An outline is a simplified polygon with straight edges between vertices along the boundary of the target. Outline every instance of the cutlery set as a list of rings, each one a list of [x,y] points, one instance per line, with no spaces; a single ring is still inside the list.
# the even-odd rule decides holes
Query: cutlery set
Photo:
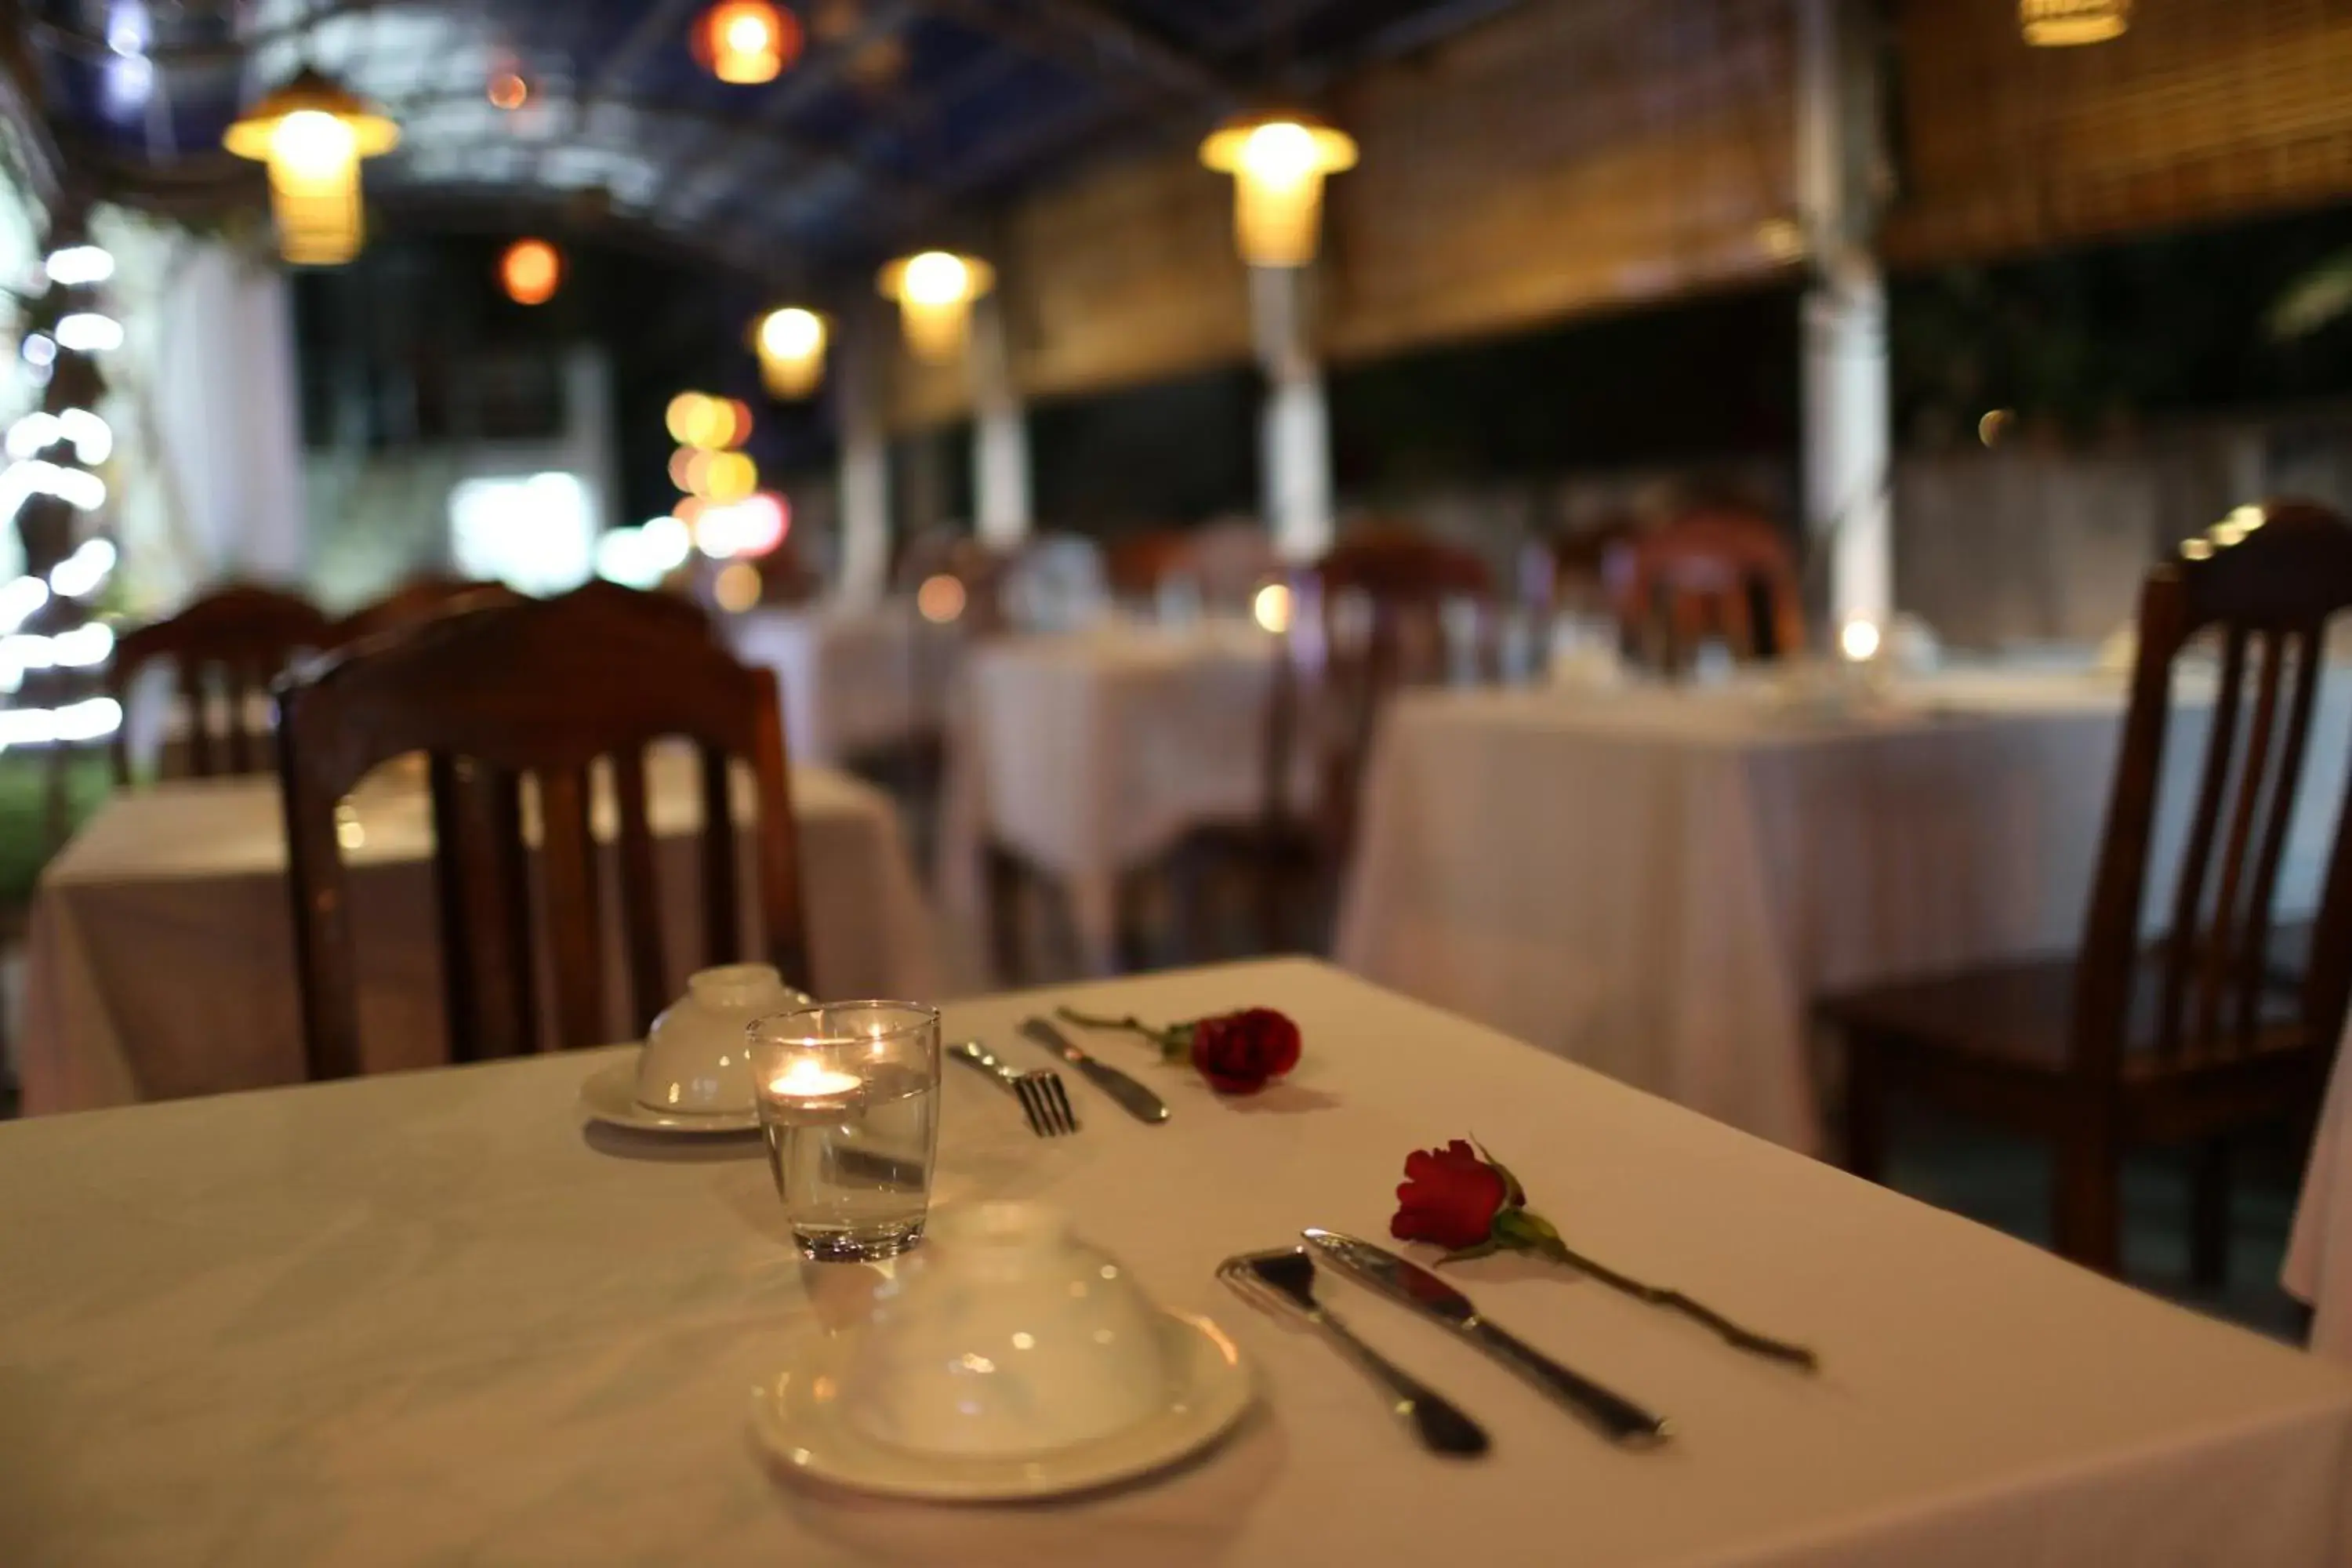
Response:
[[[1369,1345],[1331,1311],[1317,1295],[1318,1260],[1465,1340],[1621,1447],[1657,1447],[1673,1436],[1673,1423],[1525,1343],[1481,1313],[1467,1295],[1429,1269],[1377,1245],[1340,1232],[1310,1226],[1302,1232],[1307,1245],[1240,1254],[1219,1264],[1217,1277],[1254,1305],[1307,1323],[1381,1389],[1394,1415],[1426,1450],[1450,1458],[1475,1458],[1491,1447],[1487,1434],[1472,1416]],[[1080,1125],[1058,1071],[1013,1067],[976,1040],[948,1046],[947,1053],[1014,1095],[1034,1134],[1047,1139],[1075,1133]],[[1171,1112],[1159,1096],[1139,1080],[1085,1052],[1049,1020],[1033,1016],[1021,1024],[1020,1033],[1054,1054],[1125,1110],[1148,1124],[1163,1124]],[[1641,1300],[1694,1317],[1735,1348],[1810,1369],[1815,1364],[1811,1351],[1749,1331],[1676,1292],[1654,1290],[1587,1263],[1587,1271]]]
[[[979,1041],[962,1041],[946,1047],[946,1055],[975,1069],[1016,1097],[1033,1133],[1043,1139],[1078,1132],[1079,1123],[1060,1074],[1051,1069],[1022,1069],[1006,1063]],[[1171,1111],[1158,1095],[1136,1079],[1085,1052],[1045,1018],[1031,1017],[1021,1026],[1021,1032],[1061,1058],[1127,1111],[1149,1125],[1167,1122]]]

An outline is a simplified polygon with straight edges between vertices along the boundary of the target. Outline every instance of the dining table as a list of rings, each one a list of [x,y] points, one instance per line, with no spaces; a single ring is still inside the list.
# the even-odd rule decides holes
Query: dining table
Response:
[[[1801,1152],[1824,1148],[1811,1003],[1841,989],[2071,948],[2079,941],[2120,744],[2126,690],[2119,672],[1990,667],[1827,682],[1786,675],[1709,687],[1580,684],[1407,692],[1394,703],[1376,737],[1335,943],[1349,969]],[[2290,916],[2313,908],[2352,752],[2352,679],[2333,667],[2323,682],[2281,879],[2279,909]],[[2161,930],[2213,710],[2211,673],[2190,668],[2177,681],[2150,865],[2148,929]]]
[[[982,852],[992,844],[1013,852],[1064,893],[1084,969],[1103,975],[1117,968],[1118,889],[1123,875],[1159,858],[1193,827],[1255,821],[1265,805],[1267,713],[1277,642],[1252,620],[1224,616],[1166,625],[1121,616],[1070,630],[1005,637],[978,646],[967,659],[965,693],[949,724],[946,796],[941,816],[941,900],[971,921],[984,919],[979,873]]]
[[[1147,1079],[1171,1113],[1146,1125],[1075,1078],[1076,1135],[1033,1138],[1013,1100],[975,1073],[946,1078],[930,1215],[1008,1197],[1053,1205],[1165,1309],[1207,1318],[1255,1379],[1252,1409],[1223,1441],[1182,1464],[1085,1495],[996,1507],[887,1500],[809,1479],[753,1440],[754,1394],[818,1337],[857,1332],[904,1264],[811,1263],[797,1254],[757,1138],[671,1142],[583,1121],[580,1085],[628,1048],[556,1054],[0,1123],[0,1561],[19,1568],[201,1563],[615,1564],[1399,1564],[1956,1565],[2008,1563],[2324,1567],[2352,1551],[2352,1370],[2167,1302],[1318,962],[1289,958],[947,1003],[944,1032],[1042,1067],[1019,1022],[1058,1005],[1164,1021],[1259,1005],[1288,1014],[1305,1042],[1297,1069],[1255,1095],[1224,1096],[1139,1042],[1089,1033],[1096,1053]],[[1319,1284],[1329,1310],[1486,1427],[1483,1458],[1438,1458],[1415,1447],[1360,1373],[1303,1328],[1227,1292],[1215,1270],[1232,1254],[1296,1243],[1307,1226],[1385,1238],[1406,1153],[1474,1134],[1581,1252],[1815,1349],[1817,1372],[1738,1352],[1695,1324],[1549,1261],[1507,1253],[1439,1269],[1517,1337],[1671,1419],[1663,1446],[1614,1447],[1452,1333],[1335,1275]]]
[[[937,738],[963,647],[961,629],[926,620],[910,599],[894,598],[874,604],[830,599],[805,605],[756,608],[726,617],[723,635],[740,660],[772,670],[778,678],[790,754],[795,761],[839,767],[866,756]]]
[[[24,1110],[35,1114],[283,1084],[302,1077],[303,1059],[282,812],[276,779],[252,776],[170,781],[115,794],[44,870],[35,895],[26,963],[25,1026],[17,1062]],[[790,783],[813,974],[793,977],[834,994],[927,994],[940,984],[935,925],[888,797],[862,782],[826,768],[795,766]],[[370,774],[345,803],[337,827],[350,877],[362,1052],[369,1068],[415,1068],[446,1060],[447,1047],[433,880],[431,811],[418,758],[404,758]],[[674,994],[703,953],[698,898],[700,789],[698,759],[681,744],[652,747],[646,767],[667,966]],[[614,806],[600,773],[593,814],[606,887],[615,887]],[[759,941],[751,833],[739,833],[743,931]],[[733,783],[738,825],[756,820],[750,778],[739,763]],[[604,967],[617,1019],[624,964],[613,931]]]

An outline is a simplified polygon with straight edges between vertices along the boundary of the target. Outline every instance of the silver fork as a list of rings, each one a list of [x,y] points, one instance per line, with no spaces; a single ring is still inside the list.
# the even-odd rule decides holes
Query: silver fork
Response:
[[[1058,1073],[1046,1069],[1020,1070],[1001,1060],[978,1041],[963,1041],[947,1047],[947,1054],[984,1074],[1016,1097],[1034,1132],[1042,1139],[1076,1132],[1079,1125]]]

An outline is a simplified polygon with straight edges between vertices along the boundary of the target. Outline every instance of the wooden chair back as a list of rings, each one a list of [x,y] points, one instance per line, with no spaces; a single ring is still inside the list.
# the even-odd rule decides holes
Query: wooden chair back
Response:
[[[1706,637],[1719,637],[1738,658],[1755,659],[1768,651],[1777,658],[1792,657],[1805,645],[1801,586],[1793,548],[1787,535],[1762,514],[1730,509],[1692,510],[1657,530],[1626,535],[1612,544],[1603,568],[1612,600],[1629,639],[1652,662],[1669,670],[1684,668]]]
[[[698,748],[702,818],[699,874],[706,963],[744,959],[730,764],[748,763],[757,790],[756,895],[769,960],[799,984],[808,979],[780,704],[773,675],[739,664],[700,625],[651,596],[611,586],[441,618],[404,637],[362,646],[281,693],[281,760],[306,1048],[314,1079],[356,1074],[361,1059],[345,870],[339,851],[335,808],[364,774],[388,759],[419,752],[428,755],[446,1009],[453,1060],[532,1050],[540,1038],[521,782],[536,785],[541,898],[556,1042],[569,1047],[608,1041],[597,844],[591,828],[592,771],[601,762],[615,805],[618,889],[631,1028],[641,1034],[667,998],[654,838],[647,814],[646,745],[681,737]]]
[[[1268,824],[1296,823],[1295,794],[1302,775],[1313,780],[1308,827],[1328,853],[1343,857],[1353,842],[1357,801],[1376,724],[1391,696],[1406,686],[1446,683],[1457,671],[1456,653],[1466,652],[1474,679],[1495,679],[1499,661],[1496,587],[1486,563],[1466,550],[1393,527],[1381,527],[1343,542],[1312,567],[1295,574],[1268,712],[1265,812]],[[1449,606],[1466,606],[1472,624],[1471,647],[1458,649],[1447,626]]]
[[[501,583],[429,574],[413,577],[378,599],[350,613],[335,624],[335,646],[339,647],[416,625],[443,615],[521,602],[524,597]]]
[[[1179,529],[1152,529],[1123,535],[1111,542],[1104,552],[1104,569],[1111,593],[1124,601],[1150,600],[1168,581],[1186,574],[1191,567],[1191,535]]]
[[[2143,587],[2137,623],[2138,646],[2125,731],[2077,973],[2071,1070],[2093,1080],[2113,1080],[2135,1023],[2135,972],[2142,951],[2143,909],[2177,668],[2192,641],[2219,640],[2221,668],[2177,881],[2168,896],[2169,934],[2158,947],[2154,1043],[2161,1058],[2203,1061],[2278,1047],[2277,976],[2266,956],[2283,861],[2304,769],[2330,617],[2352,606],[2352,524],[2314,503],[2284,501],[2240,509],[2152,573]],[[2307,1045],[2331,1047],[2341,1030],[2352,967],[2352,813],[2339,806],[2306,967],[2290,1028]]]
[[[237,584],[203,595],[169,618],[125,632],[116,642],[107,680],[109,694],[124,706],[140,670],[161,660],[175,665],[187,728],[185,745],[166,752],[184,756],[187,773],[199,777],[266,772],[270,765],[268,742],[247,724],[247,710],[299,653],[333,646],[333,626],[324,614],[299,596],[252,584]],[[118,728],[110,747],[117,783],[129,782],[129,760],[124,730]]]

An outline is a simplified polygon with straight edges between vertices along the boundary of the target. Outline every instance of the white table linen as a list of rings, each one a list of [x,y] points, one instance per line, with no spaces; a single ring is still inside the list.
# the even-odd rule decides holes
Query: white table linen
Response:
[[[974,650],[968,663],[967,700],[950,730],[949,799],[942,824],[943,895],[971,916],[980,914],[975,867],[991,837],[1055,879],[1066,892],[1084,961],[1097,973],[1114,968],[1119,877],[1166,851],[1186,830],[1204,824],[1254,821],[1263,809],[1267,711],[1276,642],[1252,623],[1219,620],[1168,629],[1117,620],[1081,632],[1004,638]]]
[[[961,655],[958,631],[929,625],[904,601],[868,606],[826,603],[800,608],[752,610],[730,618],[726,632],[739,659],[772,669],[778,677],[791,755],[795,762],[836,765],[862,754],[938,733],[952,674]]]
[[[274,780],[180,781],[116,795],[46,870],[37,898],[26,964],[26,1028],[19,1066],[26,1110],[37,1113],[294,1082],[303,1071],[281,810]],[[888,800],[859,782],[820,769],[796,768],[792,784],[814,983],[832,995],[927,995],[939,984],[933,928]],[[348,847],[363,1054],[371,1070],[436,1065],[447,1058],[426,797],[415,777],[395,768],[372,776],[352,798],[359,843]],[[664,910],[665,954],[677,991],[702,956],[698,869],[699,773],[689,752],[657,747],[648,762],[649,805]],[[749,832],[741,837],[746,936],[757,937]],[[617,1005],[625,973],[613,935],[605,972]],[[738,773],[737,818],[753,820],[749,778]],[[608,801],[601,801],[597,834],[609,845],[614,832]],[[604,885],[614,888],[608,847]]]
[[[1806,1012],[1812,997],[1839,988],[2070,947],[2078,942],[2119,743],[2124,694],[2111,677],[1981,674],[1914,682],[1873,710],[1809,710],[1759,689],[1600,693],[1552,689],[1408,694],[1377,737],[1356,860],[1343,900],[1337,954],[1347,967],[1796,1150],[1822,1148]],[[2352,746],[2352,684],[2335,677],[2324,686],[2283,883],[2286,908],[2309,908]],[[2150,897],[2168,899],[2179,837],[2211,714],[2190,681],[2171,726]]]
[[[1054,1505],[962,1509],[887,1502],[777,1480],[747,1440],[749,1397],[805,1333],[856,1321],[877,1271],[797,1262],[757,1143],[681,1151],[579,1130],[572,1096],[606,1053],[569,1055],[0,1126],[0,1559],[17,1568],[195,1563],[621,1564],[1265,1565],[1312,1563],[1974,1565],[1990,1563],[2315,1568],[2343,1563],[2352,1533],[2352,1373],[2137,1292],[1318,965],[1295,961],[1159,975],[1069,994],[1104,1009],[1176,1018],[1252,1002],[1283,1006],[1303,1024],[1307,1057],[1292,1083],[1255,1100],[1217,1101],[1181,1069],[1153,1069],[1175,1117],[1145,1128],[1074,1080],[1085,1131],[1048,1142],[1027,1136],[1011,1100],[969,1073],[947,1079],[937,1207],[1007,1194],[1053,1200],[1168,1307],[1212,1315],[1259,1364],[1264,1405],[1223,1447],[1160,1480]],[[1483,1462],[1443,1463],[1418,1452],[1328,1346],[1236,1300],[1211,1277],[1221,1257],[1290,1240],[1308,1223],[1382,1235],[1404,1151],[1475,1129],[1582,1247],[1821,1349],[1818,1378],[1739,1356],[1685,1321],[1533,1261],[1496,1257],[1453,1271],[1507,1327],[1675,1418],[1675,1442],[1654,1454],[1616,1451],[1470,1349],[1342,1280],[1324,1289],[1360,1331],[1465,1405],[1496,1439]],[[1034,996],[950,1005],[947,1032],[1007,1041]]]
[[[2281,1280],[2286,1291],[2314,1310],[2310,1343],[2314,1352],[2352,1363],[2352,1084],[2347,1084],[2347,1045],[2339,1042],[2293,1223]]]

